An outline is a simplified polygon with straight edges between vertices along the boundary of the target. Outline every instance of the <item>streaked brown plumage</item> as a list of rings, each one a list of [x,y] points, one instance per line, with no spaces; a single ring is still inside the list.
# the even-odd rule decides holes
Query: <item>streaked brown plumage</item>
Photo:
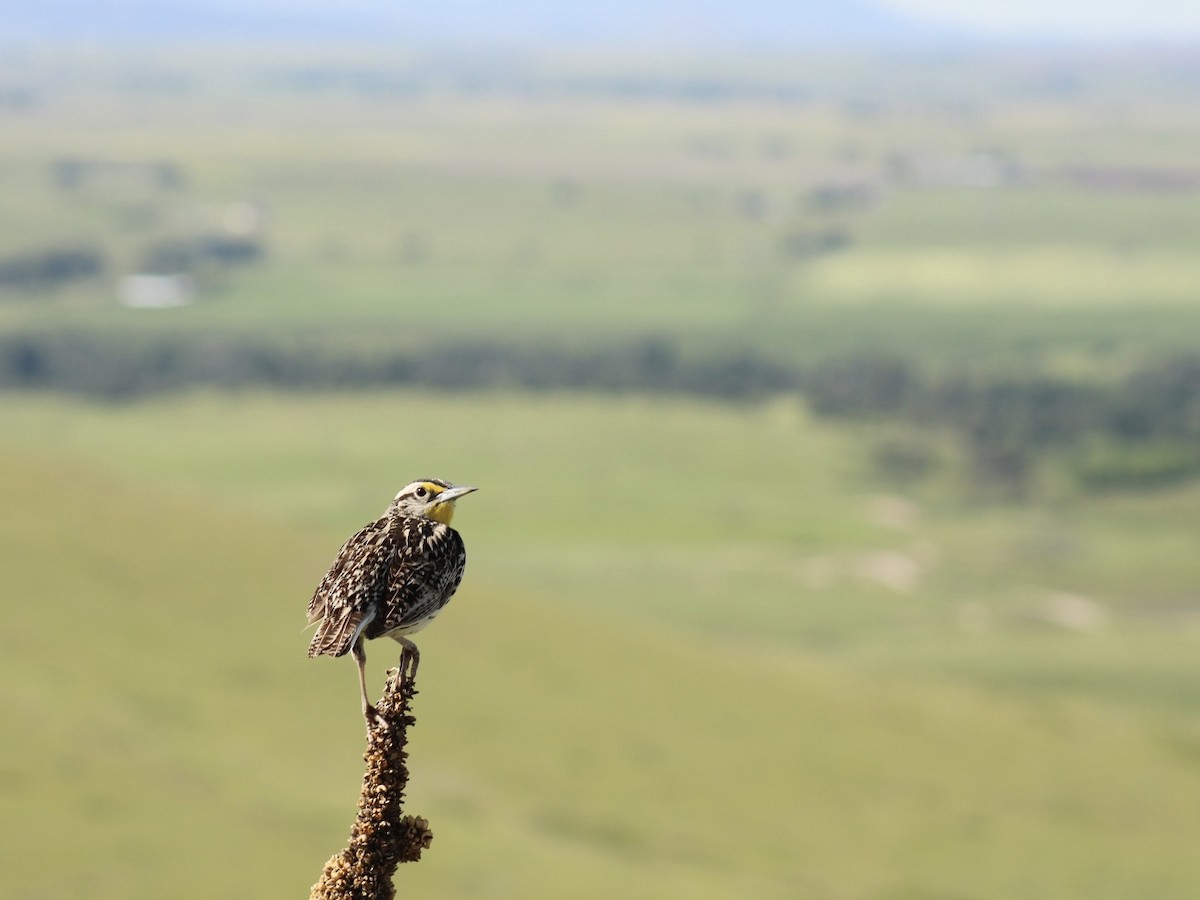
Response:
[[[353,654],[358,665],[363,711],[369,723],[373,710],[366,693],[364,640],[385,636],[398,640],[418,659],[415,645],[405,637],[427,625],[449,601],[461,582],[465,564],[465,548],[459,533],[449,526],[456,499],[472,491],[474,487],[457,487],[438,479],[420,479],[401,489],[382,517],[370,523],[346,541],[308,604],[308,623],[319,623],[308,649],[308,656]]]

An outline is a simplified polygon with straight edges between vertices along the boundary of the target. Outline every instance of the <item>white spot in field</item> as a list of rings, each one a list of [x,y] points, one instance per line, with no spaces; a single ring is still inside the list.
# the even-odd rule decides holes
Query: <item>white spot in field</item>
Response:
[[[918,525],[920,517],[920,509],[916,504],[902,497],[894,495],[879,495],[869,499],[868,512],[869,521],[878,526],[899,531],[910,531]]]
[[[1046,597],[1041,610],[1041,615],[1046,621],[1072,631],[1087,632],[1098,630],[1108,624],[1108,614],[1097,601],[1082,595],[1060,591],[1052,591]]]
[[[128,308],[149,309],[160,309],[184,306],[193,302],[195,295],[195,284],[191,276],[184,274],[163,275],[149,274],[137,274],[122,278],[117,287],[117,293],[120,303]]]
[[[922,568],[919,562],[910,555],[896,551],[881,551],[860,556],[855,565],[855,572],[860,578],[877,583],[895,591],[906,593],[912,591],[916,586],[922,573]]]

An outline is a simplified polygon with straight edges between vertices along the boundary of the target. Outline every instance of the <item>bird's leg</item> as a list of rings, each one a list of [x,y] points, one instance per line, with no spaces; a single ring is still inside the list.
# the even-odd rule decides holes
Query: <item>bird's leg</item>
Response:
[[[361,636],[353,645],[351,652],[357,664],[360,686],[363,715],[369,730],[373,720],[377,719],[377,713],[374,707],[369,701],[366,685],[365,672],[366,657]]]
[[[403,647],[399,663],[401,675],[406,683],[411,683],[415,677],[416,672],[419,665],[420,655],[417,645],[403,636],[397,636],[396,639]]]

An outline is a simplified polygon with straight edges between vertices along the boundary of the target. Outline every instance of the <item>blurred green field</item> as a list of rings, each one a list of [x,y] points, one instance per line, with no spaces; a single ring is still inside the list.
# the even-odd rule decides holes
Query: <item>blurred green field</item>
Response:
[[[0,893],[13,897],[300,896],[347,835],[361,771],[361,727],[352,662],[304,659],[303,606],[339,544],[414,476],[440,476],[481,486],[457,513],[471,556],[464,588],[422,643],[409,809],[432,819],[434,847],[397,877],[400,893],[444,897],[805,897],[856,900],[1195,897],[1200,878],[1199,483],[1190,468],[1154,488],[1085,489],[1054,449],[1017,497],[980,490],[956,433],[911,422],[814,416],[795,392],[721,403],[646,394],[520,393],[504,382],[486,390],[178,390],[109,403],[35,390],[0,392],[0,560],[10,641],[0,660]],[[1196,92],[1184,65],[1137,57],[969,59],[448,59],[383,52],[211,49],[26,51],[0,57],[0,265],[53,247],[98,247],[108,268],[96,278],[0,289],[0,335],[100,335],[153,363],[191,346],[201,356],[228,341],[350,358],[469,342],[579,353],[655,340],[695,358],[742,350],[788,362],[880,352],[953,373],[961,366],[1104,383],[1197,345],[1200,283]],[[120,283],[164,247],[245,232],[264,250],[246,265],[197,264],[195,304],[142,311],[117,304]],[[877,448],[916,436],[935,463],[921,478],[885,478]],[[394,650],[369,646],[371,682],[378,687]]]
[[[879,670],[948,674],[998,686],[1055,688],[1191,713],[1200,699],[1192,678],[1194,634],[1198,485],[1140,494],[1084,495],[1067,491],[1036,503],[975,506],[955,490],[953,472],[899,493],[869,465],[867,430],[814,422],[794,403],[783,401],[741,408],[651,399],[378,393],[295,397],[207,394],[116,407],[36,397],[9,397],[4,414],[18,448],[92,460],[128,478],[282,523],[331,542],[378,514],[401,480],[431,473],[490,486],[488,501],[470,505],[471,522],[484,535],[472,551],[472,569],[506,592],[550,595],[563,605],[639,619],[762,652],[824,656]]]
[[[854,440],[781,407],[736,410],[655,402],[388,395],[357,397],[211,396],[110,408],[32,398],[6,404],[3,524],[11,651],[4,658],[6,750],[5,879],[9,896],[287,896],[303,891],[346,832],[359,775],[360,727],[350,662],[303,659],[302,604],[343,535],[379,510],[393,482],[430,469],[484,486],[456,518],[470,545],[469,579],[448,613],[425,635],[409,809],[431,817],[437,839],[423,862],[399,872],[401,889],[447,896],[582,896],[1063,897],[1189,896],[1200,875],[1191,846],[1200,791],[1194,689],[1195,632],[1157,618],[1148,590],[1191,582],[1196,559],[1157,546],[1170,524],[1137,519],[1137,506],[1099,504],[1060,514],[1052,541],[1102,555],[1111,531],[1138,561],[1071,568],[1026,545],[1042,512],[921,508],[859,492]],[[1105,621],[1082,628],[1038,616],[1046,593],[1101,589]],[[887,565],[909,554],[924,561],[919,590],[886,583]],[[375,684],[395,653],[376,643],[369,651]],[[436,449],[413,435],[416,421],[443,438]],[[1196,496],[1175,506],[1194,521]]]
[[[699,349],[748,346],[795,360],[876,345],[924,357],[1053,363],[1063,355],[1117,357],[1189,348],[1200,321],[1193,299],[1200,287],[1194,146],[1200,130],[1193,97],[1167,66],[1131,58],[1076,60],[1078,85],[1066,96],[1030,87],[1064,66],[1051,58],[972,62],[808,60],[726,64],[722,77],[741,92],[703,103],[671,91],[691,75],[648,60],[628,60],[624,90],[601,61],[551,59],[531,68],[511,59],[485,64],[354,53],[226,53],[198,48],[177,55],[30,57],[0,68],[0,82],[30,92],[30,105],[0,109],[6,139],[0,150],[0,243],[13,254],[71,241],[102,248],[110,265],[100,285],[8,293],[0,306],[0,331],[68,326],[138,333],[249,333],[264,341],[318,335],[332,347],[409,347],[458,337],[593,343],[646,334],[667,335]],[[197,303],[168,313],[118,309],[113,291],[156,244],[224,230],[244,203],[258,211],[263,261],[240,269],[200,271]],[[1137,106],[1114,81],[1119,73],[1148,92]],[[60,170],[65,160],[96,166],[66,185]],[[803,86],[799,100],[766,100],[779,85]],[[878,68],[874,106],[863,107],[864,79]],[[582,69],[599,87],[581,94]],[[171,166],[172,179],[157,181],[157,165]]]

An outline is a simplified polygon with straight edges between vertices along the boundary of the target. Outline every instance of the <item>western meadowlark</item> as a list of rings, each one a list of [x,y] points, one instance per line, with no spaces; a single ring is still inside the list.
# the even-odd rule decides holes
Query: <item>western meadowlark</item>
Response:
[[[401,489],[382,516],[364,527],[344,543],[307,606],[308,622],[319,624],[307,651],[310,658],[323,654],[338,657],[351,652],[357,663],[364,715],[369,727],[375,712],[366,692],[364,640],[388,635],[402,644],[411,655],[413,672],[419,659],[416,646],[404,636],[422,629],[440,612],[460,585],[466,560],[464,544],[458,532],[449,526],[457,499],[477,489],[431,478],[414,481]]]

